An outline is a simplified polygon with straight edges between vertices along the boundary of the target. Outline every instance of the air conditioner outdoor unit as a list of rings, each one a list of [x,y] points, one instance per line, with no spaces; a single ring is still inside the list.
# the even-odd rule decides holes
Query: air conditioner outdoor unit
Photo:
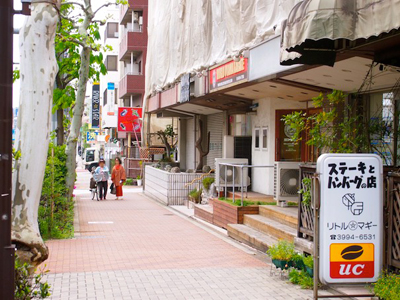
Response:
[[[275,162],[274,167],[274,199],[279,202],[282,202],[283,206],[288,201],[294,201],[298,198],[299,182],[299,162]]]
[[[235,184],[235,188],[240,188],[242,184],[242,173],[240,167],[234,167],[221,165],[221,163],[226,163],[240,165],[248,165],[248,159],[230,158],[215,158],[215,183],[218,190],[219,191],[223,190],[225,186],[228,187],[233,187]],[[246,190],[249,184],[250,186],[250,180],[248,176],[248,168],[243,168],[243,186]],[[226,186],[225,183],[225,177],[226,179]]]

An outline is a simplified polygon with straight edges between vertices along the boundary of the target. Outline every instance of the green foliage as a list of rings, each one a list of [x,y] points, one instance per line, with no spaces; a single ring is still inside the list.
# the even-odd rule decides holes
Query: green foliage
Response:
[[[315,146],[319,151],[324,150],[334,153],[356,153],[366,148],[367,140],[363,126],[361,116],[352,116],[352,107],[346,105],[347,95],[341,91],[335,90],[325,97],[322,93],[317,97],[313,98],[313,106],[316,108],[325,108],[320,112],[308,115],[304,112],[294,112],[288,115],[284,116],[282,120],[294,130],[293,141],[298,142],[302,140],[302,132],[308,132],[309,138],[306,143],[311,146]],[[345,112],[342,115],[342,110]],[[344,106],[342,108],[337,107]]]
[[[124,181],[123,185],[133,185],[133,179],[131,178],[127,178],[125,182]]]
[[[20,78],[20,70],[16,69],[14,70],[13,71],[13,83]]]
[[[291,261],[294,256],[295,256],[296,252],[295,253],[294,243],[284,240],[279,240],[278,243],[277,243],[268,248],[267,254],[273,259],[288,261]]]
[[[56,146],[51,143],[49,149],[45,172],[39,209],[39,215],[38,219],[39,223],[39,228],[43,239],[56,238],[60,239],[73,237],[73,235],[74,202],[65,196],[68,191],[65,180],[67,172],[66,162],[65,145],[61,146]]]
[[[297,270],[293,268],[289,271],[289,281],[294,284],[301,285],[299,286],[303,289],[312,289],[313,287],[313,278],[308,275],[309,274],[302,270]]]
[[[377,296],[381,299],[390,300],[400,300],[400,275],[398,274],[385,272],[380,275],[380,276],[378,280],[374,285],[373,283],[373,290],[376,296]]]
[[[210,188],[211,184],[215,182],[215,179],[212,177],[205,177],[202,182],[203,186],[205,189],[206,190],[208,191]]]
[[[313,257],[312,255],[307,255],[309,256],[304,256],[303,259],[303,261],[305,265],[306,266],[312,269],[313,269],[314,266]]]
[[[38,273],[36,269],[31,274],[32,267],[26,263],[21,263],[16,257],[15,262],[15,285],[14,300],[44,299],[50,297],[50,285],[46,282],[42,282],[43,276],[47,271],[40,270]]]
[[[306,177],[302,179],[302,189],[301,189],[297,192],[302,195],[302,202],[304,205],[309,207],[311,204],[311,185],[312,181],[311,178],[308,178]]]
[[[141,178],[142,180],[141,175],[137,175],[136,179],[139,180],[141,180]]]
[[[192,200],[192,201],[196,203],[200,203],[201,196],[202,192],[202,189],[199,189],[199,190],[195,188],[196,189],[194,189],[189,192],[189,196]]]

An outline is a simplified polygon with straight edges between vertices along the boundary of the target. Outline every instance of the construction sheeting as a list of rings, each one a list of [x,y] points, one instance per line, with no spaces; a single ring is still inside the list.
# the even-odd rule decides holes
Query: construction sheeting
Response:
[[[146,69],[146,92],[147,96],[156,91],[160,91],[168,85],[177,82],[181,75],[191,72],[198,72],[223,61],[230,57],[239,55],[242,51],[261,42],[266,39],[279,33],[281,22],[286,19],[290,11],[299,0],[149,0],[148,41],[148,47]]]

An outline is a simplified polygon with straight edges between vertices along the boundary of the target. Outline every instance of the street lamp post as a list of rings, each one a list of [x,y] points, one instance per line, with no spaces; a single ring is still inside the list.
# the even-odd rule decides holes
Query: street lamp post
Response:
[[[12,171],[12,123],[13,119],[12,106],[13,50],[13,0],[2,0],[0,3],[0,45],[0,60],[2,63],[0,70],[0,298],[5,300],[14,299],[14,247],[11,243],[11,187],[12,183],[11,179]]]

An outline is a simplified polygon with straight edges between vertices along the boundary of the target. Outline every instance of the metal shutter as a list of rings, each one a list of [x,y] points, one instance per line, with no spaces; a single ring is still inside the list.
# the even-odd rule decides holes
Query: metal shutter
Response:
[[[219,114],[207,115],[207,131],[211,131],[210,138],[210,151],[207,156],[207,160],[206,164],[210,166],[211,168],[215,168],[215,158],[222,158],[222,145],[223,141],[224,119],[224,113],[217,113]]]
[[[188,119],[186,123],[186,168],[189,169],[194,169],[196,168],[194,158],[195,143],[194,132],[194,119],[192,118],[193,119]]]

